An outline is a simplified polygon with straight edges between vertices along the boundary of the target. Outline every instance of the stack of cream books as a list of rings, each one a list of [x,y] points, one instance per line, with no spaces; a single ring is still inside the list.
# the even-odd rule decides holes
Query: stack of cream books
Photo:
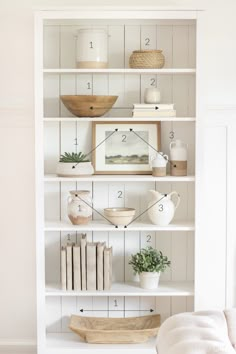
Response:
[[[139,118],[158,117],[175,117],[176,115],[176,111],[174,108],[174,104],[148,104],[144,103],[140,104],[136,103],[138,104],[133,104],[132,116],[135,117]]]
[[[70,290],[81,291],[87,290],[92,291],[101,290],[110,290],[112,283],[112,247],[106,247],[105,242],[96,242],[98,243],[87,242],[87,238],[86,234],[82,234],[81,240],[80,244],[69,243],[65,246],[61,246],[61,286],[62,290]]]

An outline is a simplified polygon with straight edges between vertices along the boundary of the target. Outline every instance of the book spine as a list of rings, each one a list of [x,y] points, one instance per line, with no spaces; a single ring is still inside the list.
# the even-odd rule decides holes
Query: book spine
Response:
[[[141,112],[137,111],[133,111],[132,114],[133,117],[141,117],[145,118],[146,117],[175,117],[176,115],[176,111],[174,110],[169,110],[167,111],[164,110],[160,111],[143,111]]]
[[[174,109],[174,104],[133,104],[133,108],[139,110],[165,110]]]
[[[104,290],[104,250],[105,244],[103,243],[99,243],[97,246],[97,290],[101,291]]]
[[[62,290],[66,290],[67,289],[66,270],[66,249],[65,247],[61,247],[61,288]]]
[[[87,289],[86,282],[86,238],[87,240],[86,234],[83,234],[81,240],[81,274],[82,290],[86,290]]]
[[[110,290],[112,283],[112,248],[105,248],[104,251],[104,290]]]
[[[80,257],[80,246],[76,245],[73,248],[73,271],[74,289],[76,291],[80,291],[81,289],[81,276]]]
[[[66,264],[67,286],[67,290],[71,291],[73,289],[72,274],[72,247],[71,245],[67,245],[66,248]]]
[[[96,243],[87,243],[86,247],[87,255],[87,290],[94,291],[96,291]]]

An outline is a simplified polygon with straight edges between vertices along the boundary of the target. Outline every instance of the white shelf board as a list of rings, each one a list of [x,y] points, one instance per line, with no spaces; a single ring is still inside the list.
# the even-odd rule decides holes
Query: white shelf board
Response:
[[[51,285],[51,284],[46,287],[46,296],[90,296],[122,296],[194,296],[194,286],[193,282],[188,282],[171,281],[167,282],[160,282],[159,287],[153,290],[148,290],[140,288],[139,282],[127,283],[113,283],[111,290],[107,291],[64,291],[60,289],[59,285]]]
[[[69,222],[57,221],[45,221],[44,231],[69,231],[73,232],[78,231],[78,232],[85,231],[83,232],[96,231],[118,231],[116,232],[123,231],[194,231],[194,221],[185,221],[172,223],[167,226],[159,226],[151,224],[147,222],[135,222],[130,225],[126,228],[123,226],[118,226],[117,229],[114,225],[110,224],[104,220],[105,221],[92,221],[86,225],[73,225]]]
[[[115,74],[194,74],[196,73],[196,69],[190,68],[175,68],[153,69],[140,69],[122,68],[118,69],[116,68],[94,69],[70,69],[72,68],[65,69],[55,68],[53,69],[43,69],[44,74],[45,73],[58,74],[70,74],[93,73],[110,74],[108,73]]]
[[[151,175],[96,175],[76,177],[59,177],[55,174],[47,174],[43,177],[45,182],[118,182],[156,182],[194,182],[196,177],[192,175],[188,176],[170,176],[168,175],[164,177],[154,177]]]
[[[156,337],[154,337],[147,342],[138,344],[89,344],[82,341],[79,336],[73,333],[47,333],[46,338],[46,349],[45,354],[69,354],[74,353],[85,354],[106,354],[118,354],[122,353],[129,354],[156,354],[155,344],[156,342]]]
[[[158,121],[167,122],[171,121],[176,122],[195,122],[197,118],[193,117],[145,117],[141,118],[133,117],[46,117],[42,119],[45,122],[80,122],[84,121],[91,122],[99,122],[103,121],[110,122],[140,122],[147,121],[156,122]]]

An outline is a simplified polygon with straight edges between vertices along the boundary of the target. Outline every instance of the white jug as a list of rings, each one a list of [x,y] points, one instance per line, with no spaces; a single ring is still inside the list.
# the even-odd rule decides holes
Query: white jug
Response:
[[[168,194],[163,194],[159,192],[154,190],[152,190],[148,191],[152,194],[152,198],[148,205],[149,210],[148,211],[148,215],[152,223],[156,225],[163,226],[167,226],[172,220],[174,216],[175,212],[175,211],[179,205],[180,201],[180,197],[178,193],[174,191]],[[176,204],[171,200],[172,196],[173,196],[175,195],[177,196],[177,200]]]
[[[152,160],[152,175],[156,177],[159,177],[166,176],[166,166],[168,162],[168,156],[166,155],[162,152],[158,152],[154,158]]]
[[[170,143],[170,174],[173,176],[183,176],[187,175],[187,144],[181,141],[181,140],[177,140]]]

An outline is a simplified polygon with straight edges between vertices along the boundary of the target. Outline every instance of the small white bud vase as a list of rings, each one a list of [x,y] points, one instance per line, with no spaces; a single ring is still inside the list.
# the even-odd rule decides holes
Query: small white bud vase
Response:
[[[78,31],[77,42],[77,55],[76,64],[78,68],[106,68],[108,65],[108,37],[107,33],[104,29],[94,28],[89,29],[81,29]]]
[[[141,272],[139,276],[140,278],[140,287],[144,289],[154,289],[158,288],[159,283],[160,273],[156,272]]]
[[[174,216],[176,210],[179,205],[180,201],[180,197],[178,193],[174,191],[168,194],[164,194],[160,193],[159,192],[154,190],[150,190],[150,195],[151,193],[152,198],[148,205],[149,211],[148,209],[148,214],[149,218],[153,224],[161,226],[167,226],[172,220]],[[175,195],[177,198],[176,204],[174,204],[174,202],[170,199]]]
[[[89,206],[92,206],[92,200],[90,195],[90,191],[86,190],[73,190],[75,191],[70,191],[70,195],[68,198],[67,203],[68,201],[67,210],[68,216],[72,224],[76,225],[87,224],[92,218],[92,208]]]
[[[166,168],[168,161],[168,156],[164,154],[162,153],[164,152],[158,152],[154,158],[152,160],[152,175],[155,177],[162,177],[166,176]]]
[[[170,174],[173,176],[186,176],[187,174],[187,148],[188,148],[187,144],[186,144],[180,140],[177,140],[170,143]]]
[[[160,103],[161,97],[160,90],[156,88],[152,87],[153,88],[146,88],[144,94],[144,102],[150,104]]]

